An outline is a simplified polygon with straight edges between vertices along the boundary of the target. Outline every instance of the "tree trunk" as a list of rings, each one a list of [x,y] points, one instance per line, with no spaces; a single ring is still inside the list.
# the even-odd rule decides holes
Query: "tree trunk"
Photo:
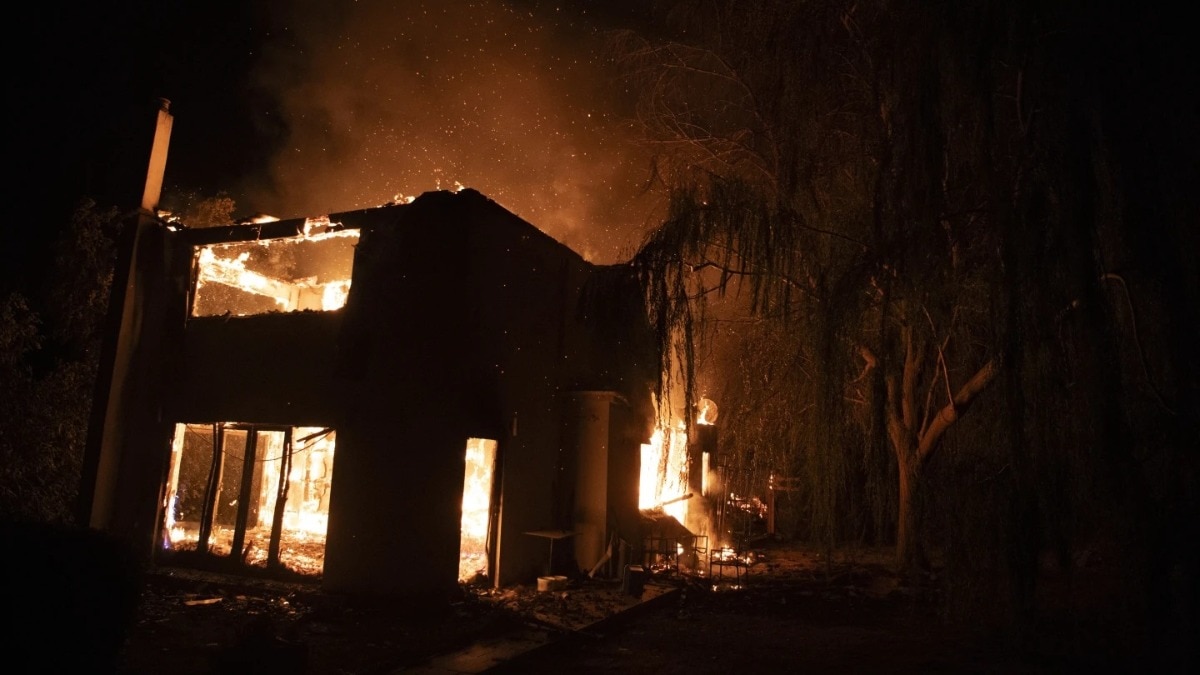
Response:
[[[896,557],[899,573],[914,577],[928,567],[920,539],[921,527],[917,490],[921,488],[921,469],[938,448],[944,435],[988,385],[999,370],[996,359],[988,360],[936,413],[928,403],[921,407],[916,388],[922,358],[914,347],[911,332],[905,329],[903,336],[905,357],[901,374],[892,373],[884,378],[887,400],[886,432],[897,461],[899,484],[897,524]],[[862,352],[868,368],[874,368],[878,360],[869,348],[863,347]],[[949,373],[944,376],[949,390]]]
[[[914,458],[900,460],[898,468],[899,482],[896,547],[896,559],[898,571],[902,574],[915,576],[923,569],[925,559],[920,539],[919,507],[916,492],[919,488],[920,475],[919,464]]]

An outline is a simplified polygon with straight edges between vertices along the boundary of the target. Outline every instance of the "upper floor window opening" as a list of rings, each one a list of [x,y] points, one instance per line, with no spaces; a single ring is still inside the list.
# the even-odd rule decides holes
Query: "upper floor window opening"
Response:
[[[355,245],[359,238],[359,229],[328,230],[314,234],[307,232],[298,236],[195,246],[194,287],[191,315],[195,317],[218,316],[242,316],[272,312],[331,311],[344,306],[350,289]]]

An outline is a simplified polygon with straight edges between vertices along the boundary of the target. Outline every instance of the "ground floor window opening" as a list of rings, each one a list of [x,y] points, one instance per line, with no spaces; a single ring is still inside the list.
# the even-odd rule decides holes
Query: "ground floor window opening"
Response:
[[[183,424],[176,425],[163,503],[162,548],[166,552],[199,561],[218,561],[227,566],[285,572],[307,577],[319,577],[323,571],[330,492],[337,432],[330,428],[227,423]]]

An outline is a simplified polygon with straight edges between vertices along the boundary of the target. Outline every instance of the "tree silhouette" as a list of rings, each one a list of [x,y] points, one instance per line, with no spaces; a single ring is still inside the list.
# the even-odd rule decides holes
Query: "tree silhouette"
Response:
[[[861,536],[865,524],[894,518],[897,561],[909,573],[925,567],[925,545],[934,543],[967,597],[1023,615],[1032,608],[1040,552],[1054,549],[1062,562],[1105,541],[1146,540],[1140,529],[1157,509],[1194,513],[1194,471],[1169,479],[1135,459],[1154,446],[1156,461],[1189,463],[1184,438],[1197,430],[1194,406],[1195,358],[1178,336],[1195,333],[1196,268],[1154,238],[1195,245],[1195,204],[1147,185],[1182,185],[1196,174],[1194,63],[1175,44],[1168,24],[1120,5],[1083,12],[1066,3],[749,2],[671,2],[656,33],[619,33],[613,48],[641,96],[638,121],[647,143],[658,151],[654,178],[671,196],[670,216],[646,241],[635,258],[663,344],[685,344],[711,334],[715,298],[738,298],[756,325],[754,371],[741,370],[743,401],[723,403],[739,444],[757,441],[778,469],[804,476],[813,534],[830,543]],[[1164,123],[1149,136],[1174,139],[1155,157],[1135,145],[1129,102],[1155,106],[1146,116]],[[1151,310],[1167,329],[1150,349],[1141,312]],[[1181,560],[1162,532],[1152,557],[1159,566]],[[670,352],[694,378],[697,346]],[[885,473],[895,479],[889,495],[877,489]],[[1144,62],[1159,68],[1146,77],[1130,65]],[[1165,254],[1158,269],[1138,252]],[[1118,272],[1124,265],[1137,267],[1136,283]],[[1137,225],[1153,215],[1153,236]],[[775,404],[763,406],[764,390],[773,391]],[[1136,578],[1153,584],[1142,563]]]
[[[88,198],[78,204],[69,224],[62,230],[54,246],[54,259],[44,277],[45,285],[32,300],[16,290],[6,295],[0,314],[0,371],[5,385],[0,394],[0,519],[70,523],[80,475],[94,382],[99,361],[101,333],[115,261],[115,241],[122,222],[117,209],[100,207]]]
[[[105,207],[86,197],[81,199],[54,241],[50,263],[22,289],[8,289],[0,299],[0,378],[6,384],[0,391],[0,519],[66,523],[72,519],[87,433],[93,392],[115,264],[119,234],[128,216],[114,207]],[[182,223],[205,227],[231,223],[234,204],[224,193],[208,198],[191,191],[167,196],[181,208]]]

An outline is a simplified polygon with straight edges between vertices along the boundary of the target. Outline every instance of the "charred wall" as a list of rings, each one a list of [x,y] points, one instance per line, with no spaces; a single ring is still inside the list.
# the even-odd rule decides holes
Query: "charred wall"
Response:
[[[340,365],[352,392],[335,481],[336,514],[331,513],[326,583],[337,586],[376,582],[402,593],[432,588],[449,589],[455,585],[464,447],[469,436],[498,440],[498,476],[501,486],[499,546],[494,567],[495,580],[502,585],[540,573],[546,559],[546,543],[523,532],[559,526],[567,517],[552,499],[561,468],[564,373],[569,373],[572,311],[587,265],[580,257],[477,193],[430,193],[409,206],[393,224],[364,230],[355,263],[355,275],[342,338]],[[379,522],[391,523],[399,535],[365,549],[351,542],[373,537]],[[404,560],[397,574],[365,583],[381,569],[396,569],[396,560]]]
[[[463,456],[471,418],[463,402],[473,385],[465,331],[472,313],[463,276],[462,231],[453,215],[442,219],[416,205],[394,211],[388,219],[364,229],[355,256],[354,277],[340,341],[337,369],[347,382],[346,417],[339,435],[339,457],[334,476],[324,582],[330,589],[404,595],[447,594],[455,589]]]
[[[170,387],[168,417],[180,421],[236,421],[298,425],[334,425],[340,414],[340,387],[334,373],[334,351],[341,324],[341,311],[280,313],[228,318],[215,317],[190,319],[183,336],[182,347]]]

